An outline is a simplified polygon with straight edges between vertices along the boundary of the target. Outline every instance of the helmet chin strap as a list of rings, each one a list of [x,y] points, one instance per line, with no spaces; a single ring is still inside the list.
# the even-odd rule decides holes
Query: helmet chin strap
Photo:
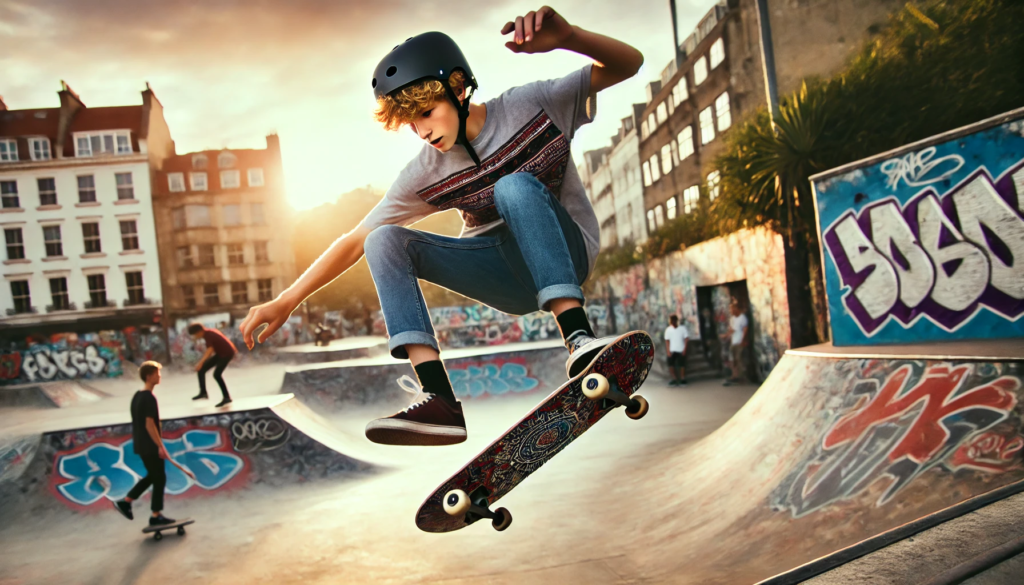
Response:
[[[459,120],[459,131],[456,143],[464,146],[475,165],[480,166],[480,159],[471,144],[466,135],[467,120],[470,114],[469,109],[470,103],[470,99],[475,89],[470,86],[467,89],[467,93],[465,99],[460,103],[453,90],[447,82],[443,82],[446,93],[458,112]]]

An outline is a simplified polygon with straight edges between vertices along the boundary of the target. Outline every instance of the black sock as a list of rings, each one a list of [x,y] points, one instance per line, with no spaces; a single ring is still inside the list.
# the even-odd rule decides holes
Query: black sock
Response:
[[[589,337],[596,337],[591,327],[584,308],[580,307],[576,307],[562,312],[555,318],[560,329],[564,341],[574,333],[578,331],[584,331]]]
[[[421,385],[425,391],[432,393],[443,399],[450,405],[455,405],[457,401],[447,374],[445,368],[440,360],[434,360],[421,363],[415,366],[414,369]]]

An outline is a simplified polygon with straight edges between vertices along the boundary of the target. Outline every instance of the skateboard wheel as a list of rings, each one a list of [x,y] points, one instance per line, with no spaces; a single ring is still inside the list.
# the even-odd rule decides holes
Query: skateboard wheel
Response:
[[[184,535],[185,533],[185,527],[183,526],[179,526],[177,529],[177,534],[180,535]]]
[[[603,398],[608,394],[610,387],[608,380],[605,376],[597,373],[593,373],[586,376],[583,381],[582,387],[582,391],[587,398],[594,400],[598,400]]]
[[[506,508],[500,507],[495,512],[496,517],[492,519],[492,527],[497,531],[503,531],[509,527],[512,522],[512,515]]]
[[[638,403],[636,407],[626,407],[626,415],[633,420],[637,420],[646,415],[649,409],[649,403],[641,396],[635,394],[632,398]]]
[[[462,490],[457,489],[449,491],[445,496],[443,504],[445,512],[452,516],[459,516],[464,514],[469,510],[471,503],[468,494]]]
[[[161,532],[155,532],[154,536],[154,540],[158,541],[162,539],[163,537]]]

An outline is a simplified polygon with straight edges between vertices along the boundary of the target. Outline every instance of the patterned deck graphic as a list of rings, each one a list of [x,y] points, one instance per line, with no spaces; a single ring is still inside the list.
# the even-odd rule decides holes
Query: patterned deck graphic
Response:
[[[625,394],[632,395],[646,379],[654,358],[653,344],[649,335],[641,330],[624,334],[597,356],[591,367],[562,386],[500,438],[486,448],[461,470],[442,484],[421,506],[416,517],[417,527],[428,532],[448,532],[466,527],[465,517],[452,517],[443,510],[443,498],[448,491],[458,488],[470,493],[482,486],[489,490],[488,503],[492,505],[593,425],[613,408],[600,408],[600,402],[586,398],[581,389],[584,376],[597,371],[616,383]]]

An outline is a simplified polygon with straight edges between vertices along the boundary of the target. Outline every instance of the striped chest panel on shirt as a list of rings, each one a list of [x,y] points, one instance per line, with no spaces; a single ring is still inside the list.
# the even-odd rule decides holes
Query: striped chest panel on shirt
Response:
[[[494,186],[500,178],[515,172],[528,172],[537,177],[558,199],[570,155],[570,145],[568,139],[542,111],[493,154],[482,160],[480,166],[467,168],[417,192],[424,201],[443,210],[455,208],[459,210],[467,228],[481,226],[500,219],[494,204]]]

